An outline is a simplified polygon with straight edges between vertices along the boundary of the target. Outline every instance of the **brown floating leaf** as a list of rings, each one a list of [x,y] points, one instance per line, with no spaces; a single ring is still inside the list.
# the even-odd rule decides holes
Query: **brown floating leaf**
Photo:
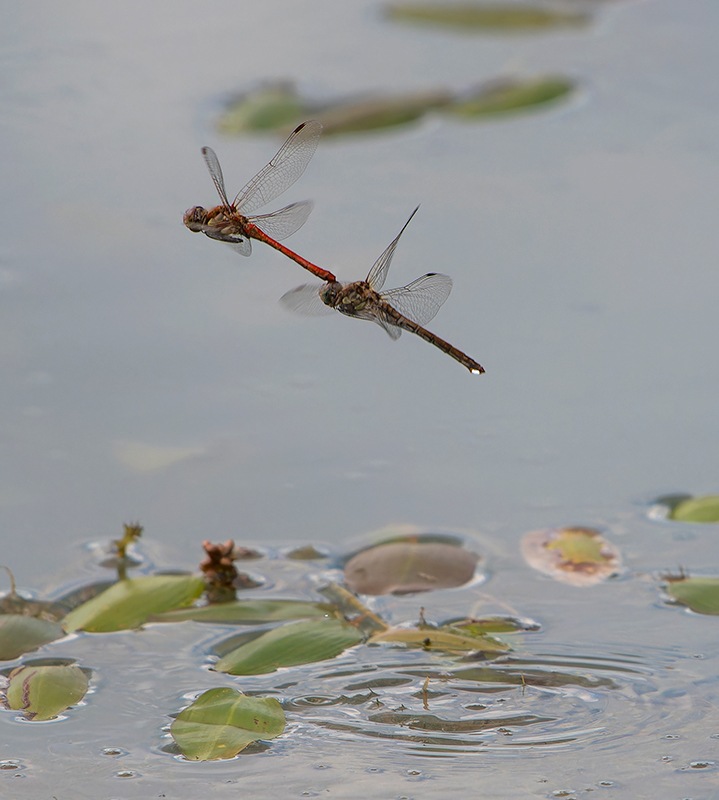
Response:
[[[354,591],[362,594],[379,595],[393,593],[405,593],[461,586],[473,578],[478,559],[477,555],[461,547],[434,542],[422,543],[399,542],[376,546],[360,552],[351,558],[345,566],[344,573],[346,583]]]
[[[560,581],[576,586],[587,586],[599,583],[617,573],[621,566],[621,557],[617,548],[609,542],[595,529],[584,527],[567,527],[567,528],[543,530],[528,533],[523,537],[521,547],[523,556],[531,567]]]

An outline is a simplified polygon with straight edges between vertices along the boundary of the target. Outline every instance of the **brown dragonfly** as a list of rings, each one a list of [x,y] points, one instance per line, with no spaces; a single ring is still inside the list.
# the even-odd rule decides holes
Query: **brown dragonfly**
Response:
[[[320,313],[329,309],[334,309],[348,316],[378,323],[395,341],[405,330],[417,335],[457,361],[474,374],[483,374],[485,370],[479,363],[423,326],[433,318],[449,295],[452,287],[451,277],[442,274],[429,273],[400,288],[382,292],[394,252],[401,236],[418,210],[416,207],[400,232],[385,250],[369,272],[365,280],[343,284],[335,280],[327,282],[323,286],[303,285],[285,294],[280,301],[290,310],[308,314]]]
[[[220,205],[207,209],[196,205],[185,212],[182,222],[193,232],[200,232],[211,238],[230,245],[235,251],[245,256],[251,255],[251,239],[262,241],[285,255],[324,281],[337,280],[331,272],[315,265],[277,241],[291,235],[303,225],[312,209],[311,201],[296,202],[271,213],[249,216],[254,211],[269,203],[290,187],[302,174],[317,148],[323,125],[317,121],[311,120],[299,125],[268,164],[244,186],[231,203],[228,198],[221,167],[216,153],[209,147],[202,147],[202,154],[221,201]]]

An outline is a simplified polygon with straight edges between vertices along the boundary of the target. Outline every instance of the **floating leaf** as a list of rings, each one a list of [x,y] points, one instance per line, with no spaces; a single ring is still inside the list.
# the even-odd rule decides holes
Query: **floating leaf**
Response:
[[[229,624],[256,624],[314,617],[325,617],[329,612],[329,606],[306,601],[276,599],[278,600],[241,600],[204,606],[173,610],[152,616],[150,621],[176,622],[190,620],[201,622]]]
[[[18,667],[10,673],[6,694],[8,707],[14,710],[22,711],[29,720],[50,720],[81,700],[87,692],[89,680],[85,671],[76,665],[68,663],[53,664],[39,663]]]
[[[279,668],[321,661],[335,657],[346,649],[359,643],[362,638],[360,633],[351,625],[336,619],[328,619],[291,623],[266,632],[226,654],[215,665],[215,670],[235,675],[249,675],[269,673]]]
[[[508,32],[519,32],[583,26],[591,21],[590,15],[586,12],[545,8],[537,5],[486,3],[429,3],[406,2],[389,5],[386,10],[387,16],[393,20],[429,24],[453,28],[461,31],[482,30]]]
[[[200,596],[205,588],[202,577],[190,575],[155,575],[122,580],[114,584],[102,593],[70,612],[64,620],[64,628],[68,633],[78,630],[105,632],[136,628],[145,623],[153,615],[190,604]]]
[[[224,687],[207,690],[177,716],[171,725],[170,732],[187,759],[202,761],[231,758],[255,741],[272,739],[282,734],[286,723],[284,713],[279,702],[274,698],[249,697],[235,689]]]
[[[542,77],[524,80],[514,79],[497,80],[480,86],[478,90],[459,99],[449,107],[449,111],[461,117],[475,117],[513,112],[557,101],[569,95],[574,89],[574,82],[564,77]]]
[[[352,590],[362,594],[378,595],[393,593],[404,593],[456,587],[466,583],[473,578],[478,559],[477,555],[461,547],[440,543],[405,542],[379,545],[360,552],[351,558],[345,566],[344,574],[346,583]]]
[[[507,644],[485,634],[473,634],[449,627],[434,629],[415,629],[393,628],[374,634],[369,640],[369,644],[375,644],[388,642],[419,646],[426,650],[435,650],[451,653],[476,652],[494,653],[505,652],[510,649]]]
[[[45,644],[63,637],[65,633],[60,623],[21,614],[2,614],[0,618],[0,660],[12,660]]]
[[[577,586],[586,586],[598,583],[617,573],[621,565],[620,552],[596,530],[584,527],[568,527],[566,528],[536,531],[526,534],[521,545],[523,557],[531,567],[560,581]]]
[[[684,499],[671,509],[669,514],[669,518],[674,520],[686,522],[714,523],[719,522],[719,495],[708,495],[700,497],[693,497],[689,499]]]
[[[249,131],[266,130],[274,130],[287,127],[294,127],[296,121],[312,116],[290,82],[274,82],[262,86],[258,89],[243,94],[234,98],[220,117],[217,124],[218,132],[227,135],[235,135]]]
[[[666,591],[675,601],[684,605],[697,613],[711,615],[719,615],[719,577],[680,577],[667,579]]]

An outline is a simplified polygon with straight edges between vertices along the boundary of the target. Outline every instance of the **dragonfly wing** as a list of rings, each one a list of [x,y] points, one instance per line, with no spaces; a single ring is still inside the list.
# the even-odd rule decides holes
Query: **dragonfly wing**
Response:
[[[301,227],[307,219],[312,209],[313,205],[311,201],[304,201],[291,204],[273,213],[249,217],[249,221],[257,226],[264,232],[273,238],[279,240],[289,237]]]
[[[213,149],[209,147],[203,147],[201,151],[213,182],[224,206],[229,209],[230,205],[227,197],[223,175],[219,160]]]
[[[202,226],[201,230],[207,237],[221,242],[226,244],[241,255],[248,256],[251,254],[251,241],[246,237],[239,235],[235,235],[222,233],[211,226]]]
[[[287,292],[280,298],[280,302],[284,307],[293,312],[307,316],[316,316],[331,314],[332,308],[324,304],[320,296],[321,286],[305,284]]]
[[[375,307],[358,309],[354,308],[350,311],[342,312],[341,306],[337,306],[337,310],[355,319],[361,319],[373,322],[377,324],[394,340],[398,339],[402,333],[401,328],[396,325],[394,319],[380,308]]]
[[[435,317],[439,309],[449,296],[452,288],[452,279],[448,276],[436,273],[428,273],[403,287],[391,290],[382,294],[381,298],[407,318],[423,326]]]
[[[238,194],[234,202],[235,207],[246,215],[270,202],[291,186],[302,174],[317,148],[322,129],[321,122],[310,120],[299,125],[293,132],[274,157]]]
[[[419,205],[412,213],[407,221],[399,233],[386,249],[375,263],[367,276],[367,281],[373,289],[379,292],[384,285],[393,255],[400,238],[419,208]]]

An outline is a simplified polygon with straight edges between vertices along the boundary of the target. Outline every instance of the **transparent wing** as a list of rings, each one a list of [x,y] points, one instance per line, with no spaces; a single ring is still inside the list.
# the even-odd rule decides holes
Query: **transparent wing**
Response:
[[[269,214],[253,216],[248,218],[250,222],[256,225],[264,232],[273,238],[279,240],[289,237],[299,229],[307,219],[313,207],[312,201],[302,201],[287,206]]]
[[[342,305],[335,307],[339,312],[352,318],[370,321],[377,324],[394,340],[398,339],[401,334],[401,329],[397,326],[393,317],[385,312],[381,307],[374,305],[370,307],[366,306],[359,309],[354,307],[350,310],[344,310]]]
[[[326,315],[332,313],[332,308],[324,304],[320,296],[322,285],[318,286],[313,284],[305,284],[287,292],[280,298],[280,302],[284,307],[293,312],[307,316],[315,316]]]
[[[213,149],[209,147],[203,147],[201,151],[213,182],[224,206],[229,210],[230,206],[226,192],[223,175],[219,161],[217,156]]]
[[[234,235],[221,233],[211,226],[202,226],[200,230],[203,233],[209,238],[219,241],[226,244],[241,255],[248,256],[251,254],[251,243],[249,238],[239,235]]]
[[[302,174],[317,148],[323,125],[317,121],[311,120],[299,125],[268,164],[239,192],[234,201],[234,205],[242,214],[248,214],[270,202],[291,186]]]
[[[423,326],[435,317],[439,309],[449,296],[452,288],[452,281],[449,276],[436,273],[428,273],[403,287],[391,290],[382,294],[381,298],[407,318]]]
[[[380,291],[385,283],[390,264],[399,240],[401,236],[418,210],[419,205],[412,213],[407,221],[399,233],[382,254],[372,267],[367,277],[367,281],[374,290]]]

